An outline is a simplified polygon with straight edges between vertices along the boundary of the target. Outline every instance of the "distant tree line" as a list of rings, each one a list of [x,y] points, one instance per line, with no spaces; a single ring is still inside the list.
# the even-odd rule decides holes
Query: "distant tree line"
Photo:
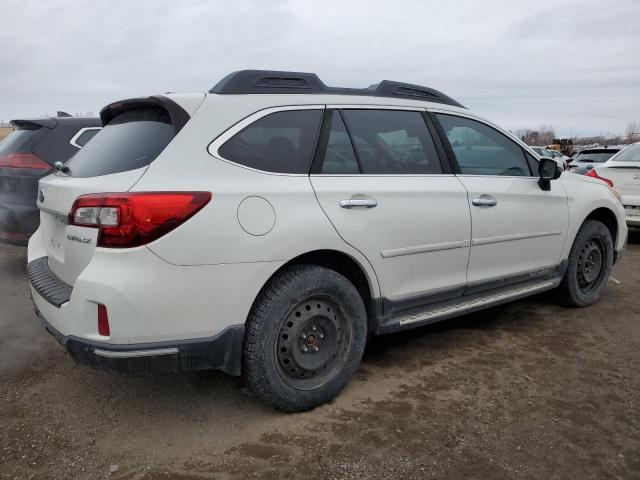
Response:
[[[628,123],[625,133],[627,143],[632,143],[640,141],[640,120],[636,120]]]
[[[555,131],[553,125],[549,124],[550,125],[542,124],[537,131],[535,130],[527,128],[517,129],[514,133],[523,141],[529,145],[538,145],[543,146],[552,144],[555,137]]]
[[[623,135],[600,135],[585,137],[573,137],[573,141],[575,145],[586,145],[598,143],[604,145],[613,145],[640,142],[640,120],[629,122]],[[529,145],[536,145],[543,146],[553,144],[553,141],[556,137],[553,125],[549,125],[543,124],[536,130],[528,128],[519,128],[513,132],[523,141]]]

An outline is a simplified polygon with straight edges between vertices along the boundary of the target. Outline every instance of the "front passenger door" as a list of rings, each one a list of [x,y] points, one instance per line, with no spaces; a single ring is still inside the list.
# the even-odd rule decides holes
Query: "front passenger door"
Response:
[[[463,116],[438,113],[436,117],[449,144],[450,152],[459,168],[458,177],[467,189],[472,221],[471,251],[468,269],[468,279],[470,287],[479,286],[486,282],[513,279],[522,275],[529,276],[546,269],[556,267],[560,262],[568,227],[568,205],[566,193],[560,182],[551,182],[551,191],[543,191],[538,184],[537,163],[530,155],[529,161],[523,148],[496,128],[478,120]]]

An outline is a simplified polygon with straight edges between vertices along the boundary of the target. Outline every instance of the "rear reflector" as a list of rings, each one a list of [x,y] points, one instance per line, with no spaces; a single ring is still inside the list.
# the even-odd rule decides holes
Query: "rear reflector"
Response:
[[[609,187],[613,187],[614,185],[613,181],[609,179],[599,176],[595,169],[591,169],[586,175],[586,176],[604,181]]]
[[[69,216],[69,224],[99,229],[98,247],[121,248],[129,248],[147,244],[170,232],[185,222],[205,206],[211,199],[211,192],[137,192],[133,193],[112,193],[83,195],[76,199]]]
[[[5,168],[28,169],[34,170],[47,171],[52,170],[53,167],[39,157],[33,154],[27,153],[11,153],[11,154],[0,156],[0,168],[4,167]]]
[[[110,336],[110,330],[107,311],[106,306],[102,304],[98,304],[98,331],[99,335],[104,336]]]

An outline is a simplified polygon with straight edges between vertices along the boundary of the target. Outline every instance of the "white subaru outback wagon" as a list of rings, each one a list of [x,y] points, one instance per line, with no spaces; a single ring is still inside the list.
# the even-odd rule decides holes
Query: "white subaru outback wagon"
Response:
[[[301,411],[329,401],[343,389],[357,369],[369,336],[412,328],[552,289],[569,306],[587,306],[600,299],[612,268],[626,245],[625,213],[616,192],[600,180],[562,172],[553,159],[541,159],[513,135],[469,111],[453,99],[431,88],[388,81],[363,89],[329,88],[313,73],[251,71],[231,73],[207,93],[171,94],[115,102],[100,111],[104,129],[57,172],[40,180],[38,205],[42,224],[29,243],[27,268],[35,307],[46,329],[81,363],[121,369],[218,370],[241,376],[262,400],[283,411]]]

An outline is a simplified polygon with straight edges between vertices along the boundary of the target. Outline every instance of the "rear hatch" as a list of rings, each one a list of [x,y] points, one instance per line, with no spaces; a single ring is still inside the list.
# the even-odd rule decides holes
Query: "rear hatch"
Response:
[[[38,206],[41,211],[41,229],[43,246],[47,253],[50,268],[57,277],[72,286],[78,276],[90,261],[97,243],[98,229],[69,225],[68,218],[74,202],[80,195],[109,192],[128,192],[142,176],[148,167],[172,140],[184,123],[184,118],[176,120],[176,114],[168,111],[179,109],[173,101],[170,108],[165,108],[166,100],[162,96],[118,102],[107,107],[100,113],[105,127],[65,165],[65,169],[40,180]],[[177,116],[189,116],[181,108]]]
[[[0,189],[1,203],[7,203],[34,204],[36,197],[37,178],[42,176],[52,170],[52,166],[42,158],[33,153],[34,146],[49,133],[51,127],[45,126],[46,122],[24,121],[15,120],[12,123],[16,129],[0,143]],[[53,127],[56,121],[51,120]]]
[[[43,139],[55,124],[55,120],[46,119],[41,121],[16,120],[11,123],[15,129],[0,144],[0,240],[7,241],[25,241],[28,233],[32,233],[37,227],[37,217],[34,210],[37,193],[38,179],[52,170],[52,166],[33,152],[33,148]]]
[[[640,144],[634,144],[621,151],[603,166],[598,168],[598,175],[610,179],[623,196],[623,203],[631,205],[640,205]]]

